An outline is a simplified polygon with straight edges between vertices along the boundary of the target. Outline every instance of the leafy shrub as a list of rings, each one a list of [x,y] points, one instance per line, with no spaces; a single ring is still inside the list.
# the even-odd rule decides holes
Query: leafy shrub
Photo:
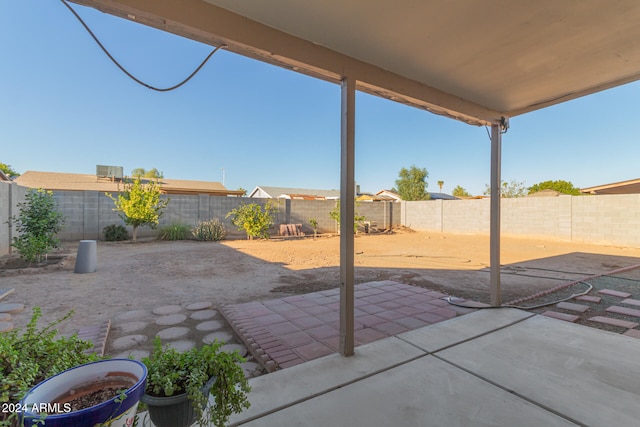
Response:
[[[340,200],[337,200],[336,204],[333,209],[329,213],[330,218],[337,222],[338,228],[340,230]],[[354,233],[357,233],[358,227],[360,225],[365,221],[366,221],[366,217],[364,215],[360,215],[356,210],[354,213]],[[355,207],[357,208],[358,204],[356,203]]]
[[[61,230],[64,223],[64,215],[58,211],[53,196],[53,192],[41,189],[30,189],[26,194],[26,201],[18,204],[19,214],[10,218],[8,222],[12,226],[16,223],[16,229],[19,235],[13,238],[12,246],[16,248],[22,258],[29,262],[40,262],[43,256],[59,245],[59,240],[55,235]]]
[[[161,199],[161,189],[158,183],[151,181],[144,184],[138,176],[131,182],[125,184],[124,191],[120,192],[116,198],[109,193],[104,194],[113,200],[115,205],[114,209],[125,223],[133,227],[132,240],[136,242],[137,236],[137,230],[139,226],[148,226],[153,229],[157,227],[159,220],[168,204],[170,199]]]
[[[222,222],[218,218],[207,221],[204,221],[199,223],[194,229],[192,233],[195,239],[201,241],[219,241],[223,239],[226,235],[226,231]]]
[[[10,402],[17,403],[26,393],[32,387],[45,379],[73,367],[99,359],[95,354],[88,355],[83,352],[93,347],[91,343],[80,339],[75,335],[68,337],[57,337],[56,326],[71,317],[72,312],[40,329],[36,327],[41,314],[40,307],[34,307],[32,317],[23,334],[19,328],[5,333],[0,333],[0,403]],[[6,413],[4,411],[0,413],[0,426],[18,427],[19,423],[17,413]]]
[[[103,230],[104,236],[106,241],[123,241],[129,239],[128,233],[126,227],[120,224],[112,224],[107,226]]]
[[[178,240],[183,240],[187,239],[191,232],[191,229],[189,225],[179,223],[173,223],[173,224],[163,227],[160,230],[159,239],[164,240],[169,240],[173,241]]]
[[[247,396],[251,389],[240,365],[246,361],[237,351],[227,352],[221,350],[222,342],[215,341],[214,343],[185,351],[179,351],[169,345],[162,345],[160,338],[156,336],[153,342],[153,351],[150,356],[142,359],[148,370],[148,375],[145,393],[152,396],[163,397],[187,393],[196,413],[196,425],[201,426],[213,425],[219,427],[225,426],[230,416],[249,407]],[[202,393],[203,386],[213,377],[217,377],[209,393]],[[216,403],[207,407],[210,393]]]
[[[310,217],[309,222],[314,232],[314,239],[317,237],[318,223],[317,219],[313,218],[311,218]]]
[[[274,223],[272,213],[276,209],[274,205],[269,202],[263,208],[259,205],[254,203],[248,204],[244,204],[235,209],[231,210],[226,216],[227,218],[231,217],[233,224],[240,230],[246,232],[247,238],[251,240],[252,238],[257,237],[264,239],[268,239],[270,235],[269,230]]]

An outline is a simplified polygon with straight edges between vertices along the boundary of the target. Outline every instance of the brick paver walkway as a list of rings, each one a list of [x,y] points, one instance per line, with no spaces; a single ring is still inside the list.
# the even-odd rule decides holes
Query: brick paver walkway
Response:
[[[636,307],[640,307],[640,300],[631,299],[632,294],[625,292],[621,292],[609,289],[603,289],[596,292],[599,294],[612,296],[620,299],[617,305],[607,306],[604,310],[605,315],[589,317],[588,321],[598,324],[614,326],[623,329],[623,334],[629,336],[640,338],[640,330],[636,329],[640,324],[640,310]],[[560,312],[553,310],[548,310],[542,313],[542,315],[571,322],[578,322],[580,317],[572,313],[585,313],[590,311],[596,306],[601,304],[602,299],[600,297],[587,295],[574,298],[580,303],[561,302],[555,305],[555,309],[560,309]],[[627,319],[614,318],[607,315],[613,313],[626,316]],[[625,308],[624,304],[630,306]]]
[[[269,372],[295,365],[326,355],[337,352],[339,347],[339,288],[330,290],[266,301],[222,306],[221,313],[255,356]],[[473,309],[454,306],[441,299],[447,295],[439,292],[391,281],[363,283],[355,287],[355,343],[359,345],[456,317],[474,311]]]

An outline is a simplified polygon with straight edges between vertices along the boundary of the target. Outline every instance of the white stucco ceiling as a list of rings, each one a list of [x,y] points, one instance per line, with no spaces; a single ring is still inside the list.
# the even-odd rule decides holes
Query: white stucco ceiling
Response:
[[[224,43],[233,51],[330,80],[349,74],[357,78],[361,89],[397,100],[470,121],[494,121],[502,115],[513,116],[639,79],[640,75],[640,0],[439,0],[167,0],[73,0],[120,16],[213,44]]]
[[[344,54],[509,115],[534,109],[536,105],[640,77],[640,1],[550,0],[523,1],[435,0],[333,0],[311,1],[287,0],[205,0],[256,21]]]

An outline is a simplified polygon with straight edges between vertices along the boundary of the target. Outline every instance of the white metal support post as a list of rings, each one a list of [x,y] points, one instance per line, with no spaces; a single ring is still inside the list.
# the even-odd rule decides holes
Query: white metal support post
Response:
[[[354,351],[354,226],[355,182],[354,177],[355,135],[355,80],[345,76],[341,82],[341,163],[340,206],[340,333],[339,351],[344,356],[352,356]]]
[[[490,302],[492,306],[501,306],[500,259],[500,217],[501,195],[501,142],[502,137],[500,124],[493,124],[491,130],[491,170],[490,185],[491,189],[490,212]]]

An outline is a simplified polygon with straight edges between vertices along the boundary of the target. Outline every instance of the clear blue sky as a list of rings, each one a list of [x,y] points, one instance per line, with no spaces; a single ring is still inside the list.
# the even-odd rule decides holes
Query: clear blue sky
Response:
[[[126,175],[137,167],[160,169],[166,178],[222,181],[224,168],[225,185],[233,190],[242,187],[250,191],[257,185],[331,189],[339,189],[340,95],[338,86],[220,50],[190,82],[174,92],[158,93],[136,84],[123,74],[108,59],[67,9],[57,0],[0,0],[0,160],[21,173],[30,170],[94,174],[96,164],[123,166]],[[545,180],[565,179],[581,188],[640,177],[639,158],[640,83],[635,83],[511,119],[511,128],[503,138],[503,180],[524,182],[526,187]],[[393,187],[400,169],[414,164],[429,170],[428,191],[438,191],[437,181],[444,181],[443,191],[450,193],[457,184],[473,194],[481,194],[489,182],[490,144],[485,128],[471,126],[365,94],[357,94],[356,180],[363,191],[374,192]],[[73,5],[115,57],[138,78],[158,86],[172,86],[187,76],[210,51],[211,47],[81,7]]]

